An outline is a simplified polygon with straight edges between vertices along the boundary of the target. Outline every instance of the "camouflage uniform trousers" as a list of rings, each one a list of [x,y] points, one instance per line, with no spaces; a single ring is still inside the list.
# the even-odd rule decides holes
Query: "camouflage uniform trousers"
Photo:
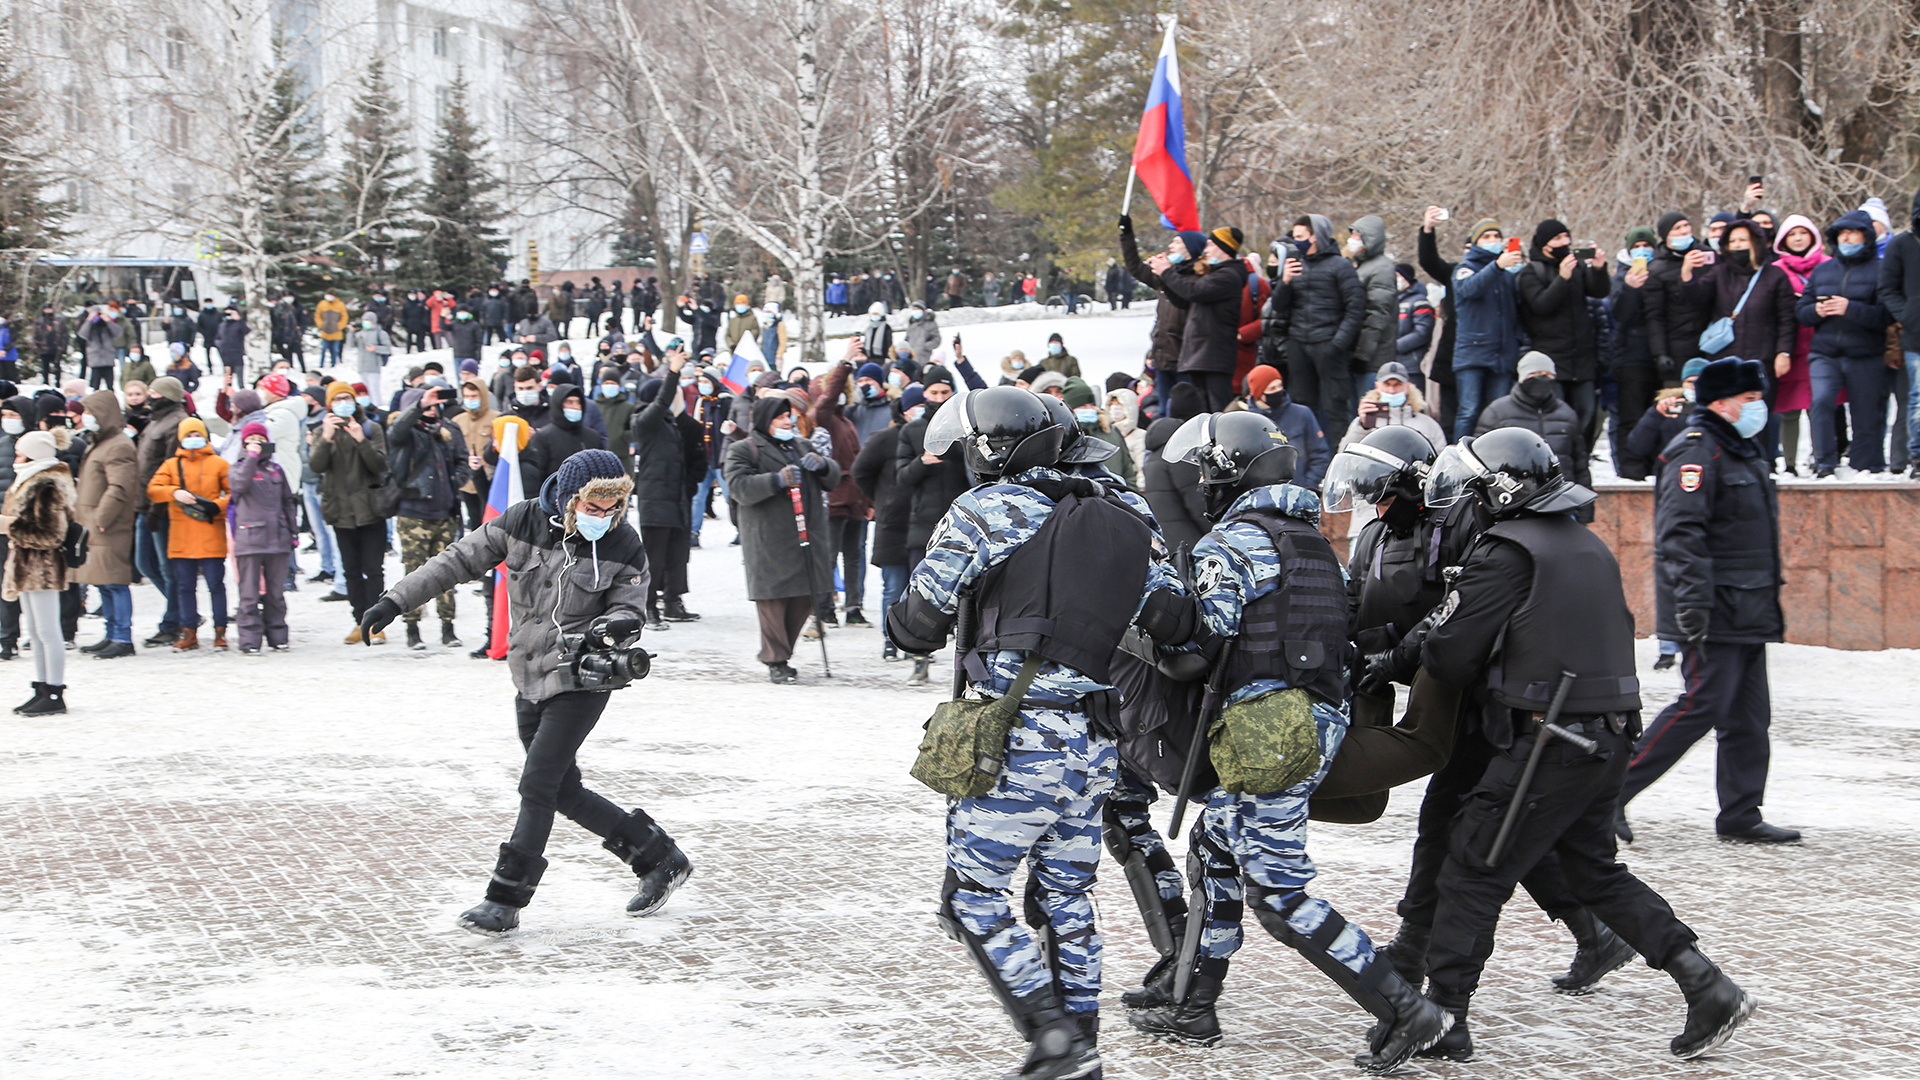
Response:
[[[1217,964],[1233,954],[1242,943],[1241,914],[1246,884],[1259,886],[1257,903],[1284,917],[1294,931],[1309,939],[1336,912],[1326,901],[1304,895],[1317,870],[1305,848],[1310,796],[1323,780],[1347,730],[1348,719],[1343,710],[1317,701],[1312,707],[1322,753],[1319,768],[1310,777],[1281,792],[1263,795],[1233,795],[1217,787],[1208,795],[1207,808],[1196,821],[1190,841],[1189,871],[1198,870],[1193,887],[1205,890],[1209,910],[1198,955]],[[1372,942],[1358,926],[1350,923],[1326,948],[1327,953],[1358,976],[1375,960]]]
[[[398,517],[396,525],[405,573],[413,573],[434,556],[453,544],[457,538],[458,522],[451,517],[441,520],[426,520]],[[438,617],[444,622],[453,620],[455,613],[455,600],[452,590],[437,595],[435,602]],[[418,624],[424,604],[404,613],[404,621],[409,624]]]
[[[1173,866],[1162,837],[1150,821],[1149,808],[1157,799],[1158,793],[1151,782],[1123,764],[1119,767],[1114,789],[1108,801],[1107,814],[1124,829],[1130,847],[1142,856],[1149,868],[1158,863],[1166,868],[1155,871],[1155,879],[1163,905],[1183,900],[1184,884],[1179,870]]]
[[[1024,998],[1057,981],[1068,1012],[1088,1012],[1098,1008],[1101,944],[1090,894],[1100,853],[1101,813],[1118,765],[1114,743],[1090,731],[1086,715],[1076,712],[1027,708],[1010,733],[1007,758],[995,786],[981,797],[951,801],[947,821],[947,866],[958,882],[949,902],[953,917],[979,942],[1007,989]],[[1014,872],[1029,858],[1038,883],[1036,900],[1048,919],[1053,943],[1053,971],[1032,934],[1013,916],[1009,895]]]

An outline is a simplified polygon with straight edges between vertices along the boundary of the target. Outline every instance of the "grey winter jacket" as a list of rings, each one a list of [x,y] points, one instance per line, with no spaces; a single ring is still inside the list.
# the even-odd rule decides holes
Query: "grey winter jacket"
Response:
[[[283,554],[293,551],[300,516],[299,503],[281,467],[273,457],[261,458],[244,451],[229,470],[230,520],[233,535],[232,554],[237,556]]]
[[[504,561],[508,569],[507,584],[511,621],[508,639],[508,668],[519,697],[536,704],[564,691],[557,673],[567,656],[562,650],[561,634],[583,632],[602,617],[641,617],[651,578],[639,534],[624,519],[597,543],[562,535],[558,510],[541,499],[527,499],[474,530],[389,588],[383,596],[408,611],[464,582],[476,580]]]
[[[1356,266],[1356,273],[1364,289],[1365,314],[1353,355],[1353,368],[1357,371],[1373,371],[1396,358],[1398,311],[1398,293],[1394,261],[1386,253],[1387,234],[1384,219],[1377,215],[1365,215],[1351,226],[1365,245]]]
[[[823,471],[817,475],[801,469],[801,493],[810,544],[806,559],[802,555],[790,491],[777,475],[787,464],[797,465],[808,446],[799,439],[784,444],[766,435],[764,423],[757,423],[748,438],[729,445],[724,457],[723,471],[729,494],[737,505],[737,524],[741,537],[748,598],[754,601],[808,596],[832,585],[832,552],[828,542],[828,514],[825,494],[841,482],[841,468],[830,456],[822,455]]]

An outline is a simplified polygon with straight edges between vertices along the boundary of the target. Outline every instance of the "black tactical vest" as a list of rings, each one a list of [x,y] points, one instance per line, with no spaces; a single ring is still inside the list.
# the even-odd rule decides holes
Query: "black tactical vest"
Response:
[[[1499,704],[1540,713],[1547,709],[1564,670],[1577,676],[1563,712],[1574,715],[1640,711],[1641,701],[1633,648],[1634,624],[1625,600],[1618,563],[1604,542],[1570,516],[1526,517],[1496,523],[1486,534],[1519,545],[1527,551],[1533,562],[1531,589],[1525,604],[1511,616],[1504,632],[1504,644],[1488,671],[1488,688]]]
[[[1444,599],[1445,587],[1433,562],[1440,535],[1439,525],[1422,519],[1408,536],[1395,535],[1383,519],[1368,522],[1355,546],[1348,570],[1350,580],[1357,585],[1358,599],[1353,625],[1355,637],[1375,628],[1388,629],[1387,641],[1396,641]]]
[[[1270,510],[1254,509],[1226,518],[1221,525],[1245,522],[1261,526],[1278,552],[1282,580],[1272,592],[1244,605],[1234,653],[1227,674],[1227,688],[1237,689],[1257,680],[1279,679],[1330,704],[1345,704],[1346,675],[1352,649],[1348,638],[1349,602],[1338,561],[1327,541],[1313,525]]]
[[[972,649],[977,657],[1001,650],[1031,652],[1107,684],[1113,655],[1139,606],[1148,570],[1152,533],[1142,517],[1111,496],[1061,496],[1036,534],[981,577],[977,585],[978,626]]]

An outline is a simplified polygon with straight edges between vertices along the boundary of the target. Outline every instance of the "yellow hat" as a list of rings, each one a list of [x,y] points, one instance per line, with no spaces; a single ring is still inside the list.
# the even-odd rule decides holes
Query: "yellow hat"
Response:
[[[512,428],[516,449],[524,450],[530,440],[532,432],[531,426],[523,419],[517,416],[508,414],[499,414],[494,420],[492,430],[494,446],[506,446],[507,431]]]

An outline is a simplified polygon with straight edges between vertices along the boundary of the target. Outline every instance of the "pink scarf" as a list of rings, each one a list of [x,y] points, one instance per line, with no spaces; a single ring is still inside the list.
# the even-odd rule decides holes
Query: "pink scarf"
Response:
[[[1794,214],[1786,218],[1781,224],[1773,247],[1777,255],[1776,262],[1786,271],[1796,295],[1803,294],[1807,279],[1813,268],[1830,258],[1818,241],[1819,231],[1812,221],[1803,215]],[[1803,255],[1794,255],[1783,246],[1784,239],[1795,227],[1804,228],[1815,237],[1815,244]]]

